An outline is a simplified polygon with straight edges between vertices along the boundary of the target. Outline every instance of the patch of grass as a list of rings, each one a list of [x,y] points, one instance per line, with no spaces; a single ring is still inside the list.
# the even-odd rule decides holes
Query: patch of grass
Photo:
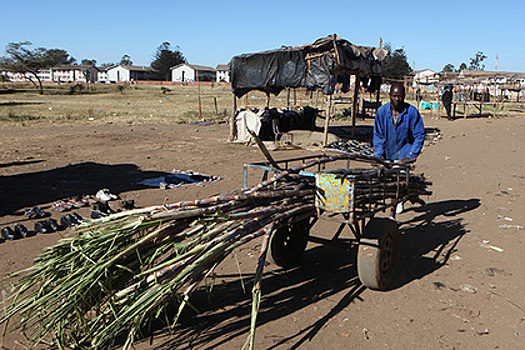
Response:
[[[39,115],[18,115],[10,111],[6,116],[4,116],[0,115],[0,121],[15,122],[21,122],[39,120],[45,118]]]

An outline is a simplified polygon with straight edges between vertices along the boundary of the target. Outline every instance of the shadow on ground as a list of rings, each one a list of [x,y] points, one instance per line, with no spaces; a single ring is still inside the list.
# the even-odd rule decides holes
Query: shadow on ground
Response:
[[[469,231],[465,228],[461,214],[476,209],[481,205],[479,199],[471,199],[467,200],[452,200],[430,203],[423,207],[416,207],[410,210],[415,212],[416,216],[406,222],[402,222],[401,230],[402,232],[400,244],[401,254],[400,264],[398,270],[398,277],[391,288],[398,288],[424,276],[432,273],[446,264],[453,253],[457,251],[456,247],[461,239]]]
[[[0,106],[8,106],[27,105],[35,105],[44,104],[44,102],[22,101],[23,102],[17,101],[9,101],[7,102],[0,102]]]
[[[280,270],[268,272],[263,276],[262,299],[257,321],[258,326],[286,316],[315,303],[320,299],[329,297],[343,291],[344,295],[336,300],[331,310],[321,318],[314,321],[306,328],[285,338],[281,337],[273,338],[275,346],[285,343],[292,344],[292,349],[315,336],[323,326],[357,298],[365,289],[359,282],[355,265],[355,252],[344,251],[324,246],[316,246],[305,253],[300,267],[288,271]],[[198,348],[211,349],[217,346],[226,344],[236,337],[249,334],[251,310],[251,292],[253,275],[243,275],[245,286],[244,290],[238,275],[234,276],[217,276],[219,283],[214,286],[211,295],[203,290],[192,297],[191,304],[202,313],[198,314],[187,312],[181,320],[177,330],[168,342],[161,345],[158,349],[189,349]]]
[[[267,335],[274,343],[267,349],[273,349],[284,344],[292,350],[304,347],[306,342],[314,338],[326,324],[356,299],[362,300],[360,296],[366,288],[360,284],[355,263],[356,259],[356,249],[347,251],[325,246],[317,246],[307,250],[300,266],[294,269],[270,271],[265,273],[263,279],[262,301],[257,321],[258,326],[277,320],[314,304],[321,299],[330,297],[333,302],[332,308],[319,318],[312,319],[310,324],[293,334],[286,337]],[[253,274],[249,274],[240,279],[238,275],[227,275],[217,276],[211,293],[202,288],[192,295],[191,304],[199,313],[188,308],[183,314],[175,331],[168,341],[157,347],[158,350],[176,349],[210,349],[225,344],[240,336],[248,336],[250,325],[251,307],[251,293]],[[398,275],[391,289],[398,288],[435,271],[445,265],[462,237],[468,232],[462,222],[461,214],[478,208],[481,204],[477,198],[468,200],[451,200],[431,203],[423,207],[416,207],[408,210],[415,213],[412,219],[402,223],[401,249],[401,258]],[[166,332],[159,323],[151,334],[157,335]],[[252,252],[256,255],[259,247],[255,247]]]
[[[14,214],[20,209],[48,203],[71,196],[86,194],[94,194],[102,188],[107,188],[114,193],[119,193],[146,188],[146,187],[137,183],[143,179],[167,175],[167,173],[155,171],[144,171],[134,164],[123,164],[109,165],[90,162],[86,162],[50,170],[6,176],[0,176],[0,215]],[[0,164],[0,167],[23,165],[16,163]],[[28,162],[42,162],[42,160],[34,160]]]

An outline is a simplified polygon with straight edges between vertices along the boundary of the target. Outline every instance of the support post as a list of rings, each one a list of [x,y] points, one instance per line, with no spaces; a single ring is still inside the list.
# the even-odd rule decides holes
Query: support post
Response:
[[[323,139],[323,146],[326,146],[328,141],[328,132],[330,121],[331,116],[330,114],[332,107],[332,95],[329,95],[329,101],[327,110],[327,114],[325,120],[324,132]]]
[[[201,100],[200,87],[199,80],[198,71],[196,71],[196,80],[198,95],[198,105],[199,119],[202,119],[202,115]]]
[[[351,136],[355,138],[355,131],[357,112],[357,106],[359,94],[359,86],[360,78],[359,74],[356,74],[355,77],[354,91],[353,95],[352,106],[352,123]]]
[[[236,132],[235,121],[235,116],[237,108],[237,99],[234,93],[233,95],[232,106],[232,111],[230,119],[230,141],[233,141],[235,137]]]

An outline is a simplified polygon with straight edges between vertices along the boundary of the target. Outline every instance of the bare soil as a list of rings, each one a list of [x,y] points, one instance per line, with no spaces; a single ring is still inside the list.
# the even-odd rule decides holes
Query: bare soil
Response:
[[[439,128],[443,136],[441,140],[425,148],[417,163],[416,172],[423,172],[433,183],[434,194],[428,198],[426,207],[409,206],[397,218],[401,223],[401,261],[393,287],[387,292],[372,291],[360,285],[355,264],[355,252],[310,244],[298,268],[286,271],[268,264],[263,281],[263,295],[256,337],[256,349],[525,349],[525,267],[523,263],[525,210],[524,118],[519,115],[514,117],[460,119],[453,122],[425,117],[425,126]],[[227,143],[228,124],[190,125],[98,123],[94,125],[2,125],[0,144],[0,227],[22,223],[31,228],[35,222],[23,216],[23,209],[39,206],[58,218],[63,214],[49,210],[53,202],[73,195],[92,194],[102,188],[108,188],[125,199],[134,199],[138,207],[204,197],[242,187],[242,163],[264,160],[258,148]],[[240,349],[248,335],[251,309],[251,284],[260,242],[255,241],[238,250],[218,270],[213,291],[209,294],[204,287],[194,296],[192,303],[201,313],[186,312],[176,334],[170,335],[158,328],[151,344],[148,339],[136,343],[139,349]],[[1,277],[29,266],[39,251],[61,238],[57,232],[0,244]],[[201,186],[192,185],[168,190],[142,187],[138,181],[168,173],[174,168],[221,176],[222,180]],[[5,349],[21,349],[25,338],[19,333],[8,329],[4,342]],[[313,153],[297,151],[274,151],[274,157],[280,159]],[[313,234],[330,236],[327,226],[315,224]],[[89,207],[75,210],[84,217],[89,217]]]

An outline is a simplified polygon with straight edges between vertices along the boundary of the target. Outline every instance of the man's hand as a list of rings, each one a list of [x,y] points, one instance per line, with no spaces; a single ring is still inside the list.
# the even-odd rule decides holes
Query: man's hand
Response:
[[[404,164],[411,164],[415,162],[416,160],[416,158],[405,158],[401,160],[401,163]]]

